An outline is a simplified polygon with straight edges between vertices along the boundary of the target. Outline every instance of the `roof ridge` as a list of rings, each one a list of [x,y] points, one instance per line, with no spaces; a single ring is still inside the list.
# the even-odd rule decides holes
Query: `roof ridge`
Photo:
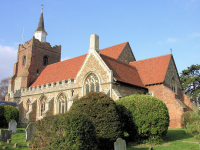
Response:
[[[99,54],[105,56],[105,57],[109,57],[108,58],[120,63],[130,67],[133,68],[137,69],[136,68],[136,67],[121,61],[108,56],[103,54]]]
[[[122,44],[129,43],[128,41],[126,42],[125,42],[111,46],[101,49],[99,50],[103,50],[111,47],[117,46]]]
[[[172,54],[168,54],[164,55],[153,57],[140,60],[131,62],[128,64],[141,61],[145,61],[151,59],[153,59],[165,56],[170,56],[171,55],[172,57]]]

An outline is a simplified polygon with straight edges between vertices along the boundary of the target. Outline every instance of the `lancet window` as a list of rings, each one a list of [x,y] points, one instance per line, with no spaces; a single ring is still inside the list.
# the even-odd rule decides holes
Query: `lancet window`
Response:
[[[92,91],[99,92],[100,91],[100,87],[99,80],[95,74],[91,73],[86,79],[84,87],[85,87],[85,94],[86,94]]]
[[[49,57],[45,56],[43,58],[43,66],[47,66],[48,64],[48,58]]]
[[[59,114],[67,112],[67,96],[66,98],[65,94],[61,93],[58,98],[57,105],[57,109]]]
[[[40,109],[39,107],[40,113],[39,111],[41,117],[42,115],[43,117],[43,114],[46,109],[46,97],[43,97],[40,102]]]
[[[171,88],[174,93],[178,92],[177,91],[177,87],[176,82],[174,78],[175,77],[172,77],[171,84]]]
[[[29,98],[26,103],[26,114],[30,109],[30,104],[31,102]]]
[[[24,56],[23,59],[23,65],[27,64],[26,63],[26,56]]]

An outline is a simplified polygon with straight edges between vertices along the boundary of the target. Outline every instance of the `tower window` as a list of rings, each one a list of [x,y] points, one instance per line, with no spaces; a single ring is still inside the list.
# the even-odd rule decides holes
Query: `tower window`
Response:
[[[37,77],[39,74],[39,70],[37,70]]]
[[[26,63],[26,56],[24,56],[23,59],[23,65],[27,64]]]
[[[43,66],[47,66],[48,64],[48,58],[49,57],[45,56],[43,58]]]

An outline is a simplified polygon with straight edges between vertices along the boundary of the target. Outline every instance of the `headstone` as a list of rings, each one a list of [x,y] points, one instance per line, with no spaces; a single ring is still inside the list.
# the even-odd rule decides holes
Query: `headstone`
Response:
[[[7,139],[7,144],[10,144],[11,143],[11,139]]]
[[[18,147],[18,143],[15,143],[13,147],[13,148],[17,148]]]
[[[11,139],[12,131],[10,130],[0,130],[0,141],[7,142],[8,139]]]
[[[12,130],[12,134],[16,134],[17,122],[15,120],[11,120],[9,123],[9,128],[7,129]]]
[[[34,125],[33,123],[29,123],[26,129],[25,128],[26,134],[26,141],[29,141],[31,139],[32,135],[35,130]]]
[[[125,140],[121,139],[123,138],[118,138],[114,144],[114,150],[126,150],[126,144]]]

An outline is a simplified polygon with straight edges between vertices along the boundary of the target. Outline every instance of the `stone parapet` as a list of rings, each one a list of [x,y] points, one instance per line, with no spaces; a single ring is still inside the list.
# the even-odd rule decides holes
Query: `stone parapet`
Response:
[[[21,89],[21,96],[25,96],[39,94],[52,92],[56,91],[65,90],[73,88],[77,88],[74,83],[74,80],[72,79],[68,79],[70,80],[63,80],[60,82],[61,81],[57,81],[55,84],[55,82],[43,84],[41,86],[37,85],[39,86],[28,87],[30,88],[25,88]]]

